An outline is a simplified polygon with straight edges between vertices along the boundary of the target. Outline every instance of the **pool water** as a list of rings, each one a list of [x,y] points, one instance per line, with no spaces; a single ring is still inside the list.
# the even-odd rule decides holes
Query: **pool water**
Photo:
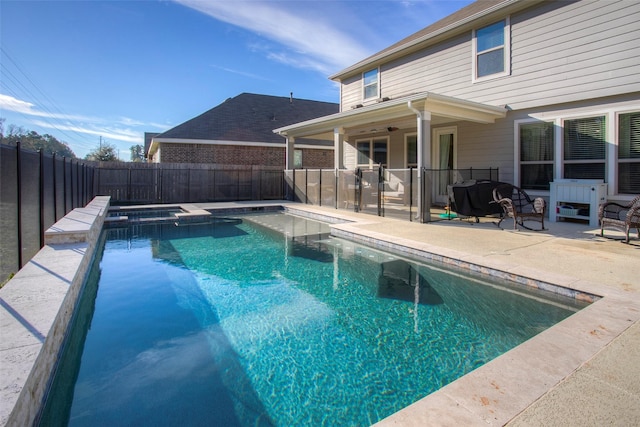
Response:
[[[585,304],[477,276],[411,261],[328,236],[328,225],[280,213],[218,218],[209,224],[182,226],[155,224],[105,230],[104,249],[87,283],[40,425],[91,425],[316,426],[325,425],[356,426],[373,424],[480,366],[582,308]]]

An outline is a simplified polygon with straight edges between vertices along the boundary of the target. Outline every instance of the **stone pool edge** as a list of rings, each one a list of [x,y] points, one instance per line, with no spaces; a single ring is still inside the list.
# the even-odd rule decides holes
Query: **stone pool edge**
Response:
[[[3,338],[0,348],[0,425],[13,426],[33,425],[40,410],[48,388],[80,293],[91,265],[110,202],[109,196],[96,196],[86,207],[74,209],[48,229],[45,233],[45,246],[10,280],[0,290],[0,322]]]

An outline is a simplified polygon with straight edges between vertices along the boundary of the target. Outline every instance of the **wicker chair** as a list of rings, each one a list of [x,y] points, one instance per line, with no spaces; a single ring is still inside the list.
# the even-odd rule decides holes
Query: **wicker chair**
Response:
[[[629,239],[630,229],[635,228],[638,234],[638,238],[640,238],[640,195],[625,205],[614,202],[608,202],[600,205],[599,210],[599,217],[601,228],[601,236],[604,236],[604,227],[612,227],[622,229],[626,235],[625,243],[629,243]]]
[[[494,202],[500,204],[503,210],[503,214],[500,220],[497,224],[499,226],[502,221],[506,218],[514,218],[514,230],[518,230],[518,225],[529,230],[534,230],[524,225],[524,221],[537,221],[541,223],[541,229],[536,231],[544,230],[544,221],[546,206],[544,199],[539,197],[532,200],[524,190],[510,184],[500,184],[494,188],[493,193]]]

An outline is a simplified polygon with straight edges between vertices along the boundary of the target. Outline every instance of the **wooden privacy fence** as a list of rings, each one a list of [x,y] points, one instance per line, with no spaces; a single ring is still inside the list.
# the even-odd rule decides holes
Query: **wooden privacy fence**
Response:
[[[111,204],[197,203],[202,202],[217,202],[251,200],[280,200],[284,198],[284,184],[283,169],[276,167],[254,166],[235,166],[207,164],[135,163],[99,162],[95,171],[96,194],[111,196]]]

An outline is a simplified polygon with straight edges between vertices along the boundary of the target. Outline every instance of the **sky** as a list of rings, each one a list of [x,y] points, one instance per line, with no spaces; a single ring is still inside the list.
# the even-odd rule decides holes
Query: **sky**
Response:
[[[166,131],[220,104],[226,99],[245,92],[298,98],[339,103],[339,86],[327,78],[469,4],[473,0],[264,0],[256,1],[222,0],[122,0],[100,1],[88,0],[62,1],[0,0],[0,113],[6,134],[10,125],[52,136],[68,144],[77,156],[82,158],[103,143],[113,144],[122,160],[130,160],[130,146],[144,143],[144,133]]]

